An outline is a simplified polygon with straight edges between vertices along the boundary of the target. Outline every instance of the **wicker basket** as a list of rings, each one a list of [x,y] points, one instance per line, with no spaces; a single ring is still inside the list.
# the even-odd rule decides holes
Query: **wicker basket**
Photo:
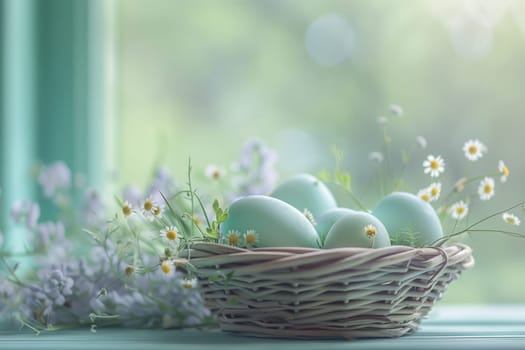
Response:
[[[197,269],[201,290],[207,306],[217,316],[222,330],[257,336],[303,338],[332,338],[397,337],[414,332],[435,301],[439,300],[450,282],[458,277],[463,270],[474,266],[471,249],[467,246],[459,244],[443,247],[413,248],[405,246],[395,246],[378,249],[354,248],[326,249],[291,248],[260,248],[251,250],[211,243],[197,243],[186,255]]]

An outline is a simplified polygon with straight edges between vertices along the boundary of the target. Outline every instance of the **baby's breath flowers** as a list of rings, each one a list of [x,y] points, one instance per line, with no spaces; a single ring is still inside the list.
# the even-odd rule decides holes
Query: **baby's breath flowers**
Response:
[[[467,204],[463,201],[460,201],[455,203],[450,207],[449,212],[452,218],[456,220],[461,220],[465,218],[467,216],[468,212],[468,208]]]
[[[502,183],[506,182],[510,172],[508,168],[502,160],[499,160],[498,165],[498,170],[501,174],[500,180]]]
[[[486,153],[487,149],[488,148],[477,139],[474,140],[469,140],[464,144],[463,149],[466,158],[471,161],[476,161],[482,157],[485,151]]]
[[[424,172],[426,174],[430,174],[431,177],[437,177],[442,173],[444,172],[445,163],[442,157],[440,156],[434,157],[433,155],[429,155],[425,161],[423,162]]]
[[[480,199],[485,201],[489,200],[493,197],[495,193],[494,189],[495,185],[494,179],[490,177],[485,177],[480,183],[478,189],[478,193],[480,197]]]
[[[516,215],[506,212],[502,214],[502,219],[509,224],[517,226],[519,226],[521,222],[519,218]]]

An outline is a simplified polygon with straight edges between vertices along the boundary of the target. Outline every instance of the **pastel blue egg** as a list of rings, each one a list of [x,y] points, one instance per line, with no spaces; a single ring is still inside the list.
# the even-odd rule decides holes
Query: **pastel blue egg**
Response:
[[[391,238],[392,244],[419,247],[425,246],[430,244],[443,236],[443,230],[438,215],[430,204],[422,200],[417,196],[410,193],[402,192],[394,192],[383,198],[371,213],[381,220],[387,229]]]
[[[286,202],[302,212],[306,209],[311,212],[315,221],[323,213],[338,206],[332,194],[325,184],[316,177],[309,174],[301,174],[290,178],[279,185],[273,192],[271,196]]]
[[[350,209],[344,208],[336,208],[327,211],[322,214],[316,219],[315,223],[315,227],[318,234],[323,243],[328,232],[338,219],[347,214],[355,213],[356,211]]]
[[[241,198],[232,203],[229,208],[227,220],[221,226],[221,237],[225,237],[232,230],[237,231],[242,234],[249,230],[254,230],[258,236],[258,241],[255,247],[299,247],[320,248],[319,239],[316,230],[309,220],[299,211],[289,204],[278,199],[267,196],[256,195]]]
[[[345,215],[339,218],[330,229],[326,237],[323,247],[328,249],[333,248],[349,247],[380,248],[390,246],[390,238],[386,228],[379,219],[368,213],[364,212],[353,212]]]

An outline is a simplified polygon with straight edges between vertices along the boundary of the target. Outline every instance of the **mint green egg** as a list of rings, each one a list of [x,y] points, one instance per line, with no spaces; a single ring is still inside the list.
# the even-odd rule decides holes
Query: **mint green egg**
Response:
[[[337,208],[326,211],[322,214],[316,219],[315,226],[317,232],[322,242],[324,241],[328,232],[338,219],[347,214],[355,213],[356,211],[350,209],[344,208]]]
[[[439,217],[432,206],[415,195],[403,192],[394,192],[383,198],[371,213],[381,220],[387,229],[390,235],[392,244],[419,247],[425,246],[430,244],[443,236],[443,231]]]
[[[315,228],[303,214],[291,205],[278,199],[267,196],[256,195],[241,198],[232,203],[229,208],[227,220],[221,226],[221,237],[225,237],[229,231],[234,230],[242,234],[249,230],[254,230],[259,237],[255,247],[300,247],[319,248],[319,239]]]
[[[317,178],[309,174],[301,174],[290,178],[282,183],[275,189],[271,195],[273,197],[279,199],[288,203],[302,212],[306,209],[311,212],[315,221],[323,213],[329,210],[338,207],[335,198],[325,184]]]
[[[352,247],[375,248],[380,248],[390,246],[390,238],[387,230],[380,220],[368,213],[364,212],[353,212],[345,215],[339,218],[330,229],[326,237],[323,247],[327,249],[333,248]]]

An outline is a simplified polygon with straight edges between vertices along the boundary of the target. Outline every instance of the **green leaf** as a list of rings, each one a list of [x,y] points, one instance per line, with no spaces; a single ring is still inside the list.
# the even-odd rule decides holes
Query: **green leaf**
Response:
[[[238,305],[240,302],[240,300],[238,296],[230,296],[227,300],[227,304],[232,305]]]

